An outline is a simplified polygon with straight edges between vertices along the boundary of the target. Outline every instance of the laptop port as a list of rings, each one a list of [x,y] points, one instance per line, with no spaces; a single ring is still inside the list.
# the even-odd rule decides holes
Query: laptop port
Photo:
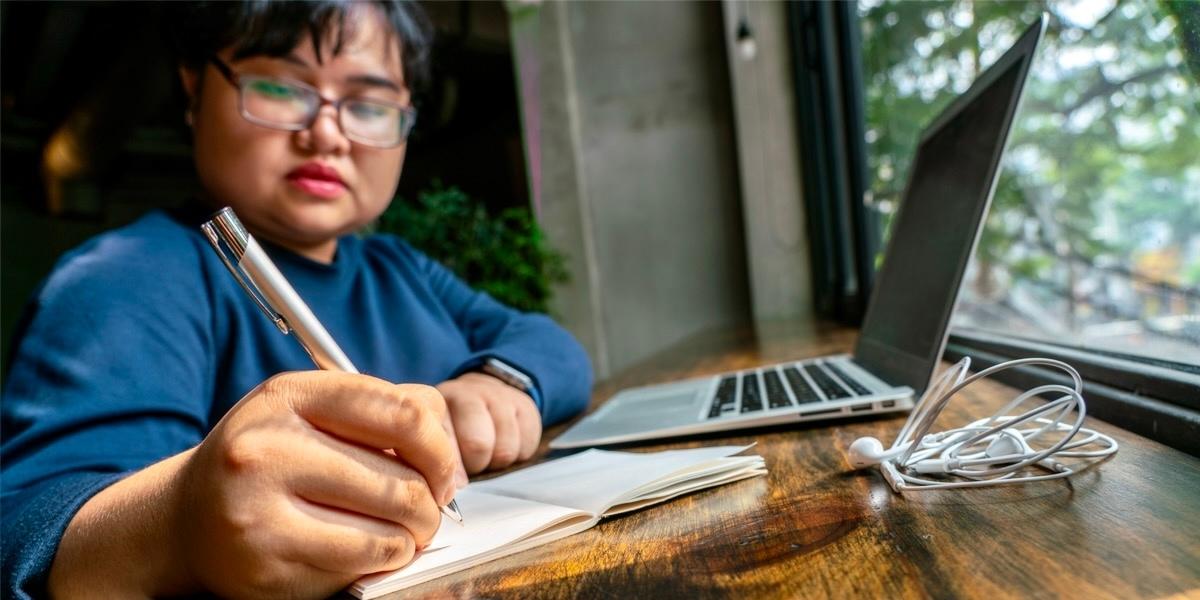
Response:
[[[851,408],[851,412],[860,412],[869,410],[872,408],[871,404],[859,404],[861,405],[856,405]]]
[[[886,400],[881,403],[881,407],[884,408],[891,408],[895,407],[895,403],[896,404],[894,400]]]
[[[841,412],[841,409],[826,409],[822,410],[804,412],[799,416],[803,417],[818,416],[824,415],[837,414]]]

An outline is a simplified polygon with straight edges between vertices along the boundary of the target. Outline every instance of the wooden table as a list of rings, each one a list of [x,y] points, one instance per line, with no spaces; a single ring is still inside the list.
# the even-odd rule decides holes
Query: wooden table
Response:
[[[396,597],[614,598],[791,597],[1024,597],[1125,598],[1200,597],[1200,460],[1091,418],[1089,425],[1116,438],[1122,446],[1114,458],[1069,480],[970,490],[893,493],[877,470],[851,472],[843,452],[856,437],[870,435],[889,442],[905,419],[898,416],[766,429],[629,447],[650,450],[755,442],[770,471],[769,475],[690,495],[639,512],[613,518],[572,537],[411,588]],[[818,327],[806,330],[781,324],[760,329],[719,332],[697,336],[597,387],[592,409],[623,387],[851,349],[855,334],[851,329]],[[983,382],[946,410],[947,421],[960,425],[998,409],[1014,390],[997,383]],[[556,426],[545,433],[548,440],[564,429]]]

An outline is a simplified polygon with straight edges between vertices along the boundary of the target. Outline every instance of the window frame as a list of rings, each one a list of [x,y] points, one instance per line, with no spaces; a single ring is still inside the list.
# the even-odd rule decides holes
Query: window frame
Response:
[[[971,356],[973,372],[1010,360],[1034,357],[1056,358],[1073,366],[1082,375],[1088,413],[1121,428],[1200,457],[1200,366],[1028,339],[1006,333],[952,325],[942,358],[953,362]],[[792,7],[789,11],[796,75],[797,105],[802,143],[818,152],[832,143],[823,137],[852,134],[855,130],[820,124],[822,114],[812,107],[836,100],[858,108],[857,115],[852,108],[839,118],[858,117],[858,135],[865,132],[861,23],[855,1],[838,8]],[[840,215],[849,218],[857,227],[841,221],[833,231],[852,236],[850,240],[825,241],[821,235],[812,236],[812,253],[831,252],[838,258],[824,268],[842,269],[841,273],[825,274],[826,286],[856,276],[867,285],[859,287],[861,307],[865,308],[875,270],[872,258],[879,243],[877,230],[867,231],[874,214],[867,205],[867,159],[865,138],[840,157],[856,163],[846,169],[860,174],[862,184],[846,202],[848,206]],[[1000,372],[994,377],[1002,383],[1026,389],[1049,383],[1070,384],[1067,374],[1046,368],[1024,366]],[[810,226],[828,226],[829,214],[838,215],[836,194],[814,192],[806,183],[806,201],[810,216]],[[844,45],[836,60],[826,60],[825,68],[836,67],[843,72],[832,75],[812,65],[814,58],[837,50],[827,41],[831,36]],[[863,311],[848,316],[843,302],[842,309],[824,316],[860,325]],[[846,273],[854,261],[841,259],[849,246],[860,268],[865,264],[868,275]],[[807,159],[803,169],[807,180],[827,165]],[[842,95],[832,97],[827,81],[851,81],[841,88]],[[821,307],[822,294],[831,294],[818,281],[814,292]],[[806,82],[826,82],[826,87],[803,87]],[[803,35],[816,35],[815,41],[805,42]],[[855,46],[850,53],[843,49],[846,42]],[[819,137],[805,142],[805,135]],[[814,214],[826,221],[813,220]],[[822,32],[822,27],[835,33]]]
[[[875,277],[874,258],[881,244],[876,215],[863,203],[867,189],[865,98],[862,76],[862,37],[856,2],[794,2],[788,4],[787,13],[792,60],[802,178],[810,252],[815,310],[824,318],[851,325],[861,325]]]
[[[1196,456],[1200,456],[1200,376],[1200,368],[1182,364],[1100,352],[1058,344],[1028,340],[1014,336],[953,326],[943,356],[944,360],[955,361],[970,356],[974,372],[1011,360],[1034,357],[1048,357],[1068,363],[1078,371],[1084,380],[1084,394],[1088,414],[1127,430]],[[1025,389],[1051,383],[1070,384],[1070,379],[1063,373],[1046,368],[1022,366],[1004,371],[993,376],[1000,382]]]

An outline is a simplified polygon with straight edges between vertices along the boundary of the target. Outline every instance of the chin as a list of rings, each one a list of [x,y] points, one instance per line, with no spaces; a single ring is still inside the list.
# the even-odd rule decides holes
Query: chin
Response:
[[[285,212],[286,216],[280,220],[282,225],[295,233],[297,237],[313,242],[325,241],[354,231],[361,227],[356,215],[345,205],[326,204],[295,207]]]
[[[300,223],[291,225],[288,229],[289,236],[299,242],[309,245],[324,243],[355,231],[359,228],[352,225],[328,223]]]

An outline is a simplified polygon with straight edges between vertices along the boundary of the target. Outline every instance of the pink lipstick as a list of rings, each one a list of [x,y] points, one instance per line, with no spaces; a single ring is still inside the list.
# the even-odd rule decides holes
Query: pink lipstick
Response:
[[[346,189],[346,185],[336,170],[318,162],[309,162],[289,172],[286,176],[293,186],[310,195],[324,199],[336,198],[344,193]]]

